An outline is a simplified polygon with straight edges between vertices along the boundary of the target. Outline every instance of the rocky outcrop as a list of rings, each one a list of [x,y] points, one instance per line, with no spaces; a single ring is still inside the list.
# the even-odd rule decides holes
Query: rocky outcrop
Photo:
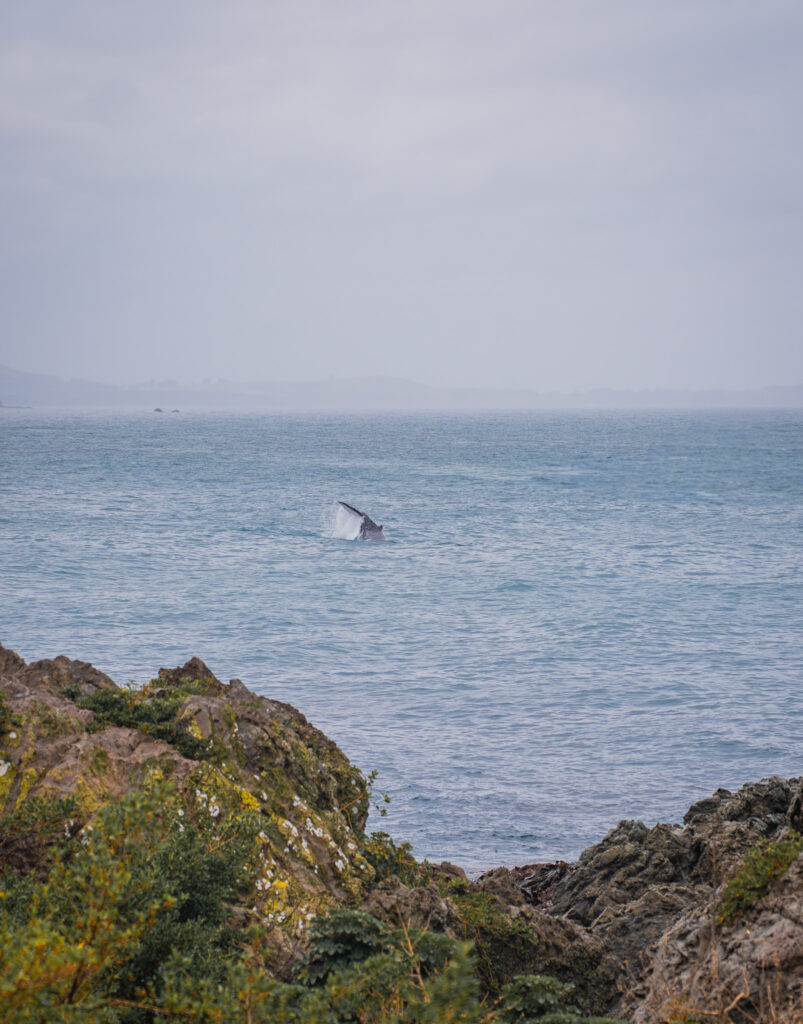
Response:
[[[0,685],[8,727],[0,738],[0,806],[6,814],[35,797],[75,797],[77,822],[87,821],[100,805],[132,791],[169,781],[213,817],[236,808],[259,811],[264,816],[263,875],[256,912],[265,923],[300,935],[311,917],[328,905],[357,899],[374,880],[374,870],[363,855],[357,838],[367,819],[368,799],[365,780],[335,745],[291,706],[250,693],[238,679],[224,685],[198,658],[172,670],[165,669],[142,691],[125,691],[90,664],[62,658],[29,664],[0,646]]]
[[[635,1009],[633,1020],[641,1024],[665,1020],[683,1011],[689,1017],[738,1021],[799,1024],[803,1019],[803,858],[799,857],[771,887],[767,895],[748,908],[739,920],[725,926],[718,920],[715,905],[701,905],[682,915],[660,940],[646,982],[646,992]]]
[[[772,778],[746,785],[735,794],[723,789],[689,808],[682,827],[660,824],[648,829],[642,822],[622,821],[600,843],[584,851],[576,865],[553,885],[548,911],[584,926],[619,963],[619,985],[626,994],[625,1008],[639,1007],[638,1021],[666,1021],[665,1008],[695,1004],[703,1015],[725,1007],[743,991],[767,993],[774,991],[780,1000],[795,1003],[803,980],[799,871],[795,866],[770,902],[759,902],[755,927],[727,928],[715,924],[716,908],[724,883],[735,874],[749,851],[801,828],[803,813],[803,779]],[[803,1001],[797,1001],[798,1014],[794,1021],[803,1020]],[[534,901],[539,894],[525,889]],[[739,1001],[747,1009],[746,994]]]
[[[476,884],[452,865],[419,865],[384,839],[365,835],[369,798],[367,782],[337,747],[290,705],[253,694],[236,678],[224,684],[196,657],[176,669],[163,669],[142,690],[124,690],[90,664],[62,658],[30,664],[0,645],[0,810],[7,816],[38,797],[73,798],[77,807],[71,827],[80,831],[101,805],[136,790],[168,784],[200,814],[213,818],[243,811],[258,812],[262,820],[259,879],[253,905],[231,909],[237,927],[261,926],[273,955],[272,968],[280,977],[302,953],[308,921],[331,906],[360,907],[393,927],[420,928],[476,942],[482,985],[492,999],[511,978],[528,973],[549,974],[576,984],[575,1002],[588,1012],[602,1012],[616,1000],[617,964],[581,925],[551,917],[530,904],[512,874],[502,869]]]

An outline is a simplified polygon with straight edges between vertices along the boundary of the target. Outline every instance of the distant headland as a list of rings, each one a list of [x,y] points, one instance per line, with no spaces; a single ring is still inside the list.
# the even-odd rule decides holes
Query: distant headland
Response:
[[[185,385],[173,380],[150,381],[126,387],[79,379],[65,380],[56,376],[23,372],[0,365],[0,407],[12,407],[139,410],[178,409],[195,411],[292,412],[453,412],[624,409],[762,409],[803,408],[803,384],[738,391],[628,390],[599,389],[572,393],[542,392],[520,389],[464,388],[435,388],[400,378],[372,376],[301,382],[286,381],[238,382],[219,380]]]

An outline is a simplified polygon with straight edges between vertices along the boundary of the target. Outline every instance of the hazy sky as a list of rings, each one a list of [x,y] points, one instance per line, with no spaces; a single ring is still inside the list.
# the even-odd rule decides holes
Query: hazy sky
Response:
[[[388,373],[440,385],[486,385],[568,390],[601,387],[746,387],[803,382],[803,224],[803,7],[798,0],[295,0],[8,0],[0,8],[0,362],[22,369],[122,383],[155,378],[302,379]]]

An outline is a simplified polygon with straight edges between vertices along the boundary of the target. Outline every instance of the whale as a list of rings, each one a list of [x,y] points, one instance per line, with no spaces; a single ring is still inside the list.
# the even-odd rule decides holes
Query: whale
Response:
[[[383,530],[383,525],[377,524],[368,516],[352,506],[345,502],[339,500],[338,504],[344,508],[352,515],[358,517],[360,521],[359,534],[359,539],[366,540],[373,540],[382,541],[386,540]]]

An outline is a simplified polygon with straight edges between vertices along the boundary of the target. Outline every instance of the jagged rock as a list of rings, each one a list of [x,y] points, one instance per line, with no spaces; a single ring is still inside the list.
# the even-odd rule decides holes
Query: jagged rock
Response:
[[[574,869],[555,885],[551,913],[563,914],[589,928],[606,910],[621,907],[638,899],[656,884],[688,883],[696,858],[691,837],[668,825],[657,825],[651,830],[639,821],[622,821],[598,844],[589,848],[582,853]]]
[[[768,895],[749,908],[738,921],[727,927],[717,923],[715,908],[710,905],[698,906],[684,915],[668,930],[659,943],[647,981],[647,990],[633,1017],[637,1024],[653,1024],[667,1020],[682,1007],[690,1018],[783,1024],[799,1024],[803,1018],[803,855],[792,864],[784,876],[771,885]]]
[[[60,656],[53,660],[45,659],[28,664],[18,655],[0,645],[0,677],[4,682],[4,686],[12,687],[15,681],[33,691],[44,691],[55,696],[60,696],[63,690],[72,686],[84,696],[90,696],[102,689],[117,689],[116,684],[106,675],[87,662],[73,660]]]
[[[803,790],[803,778],[787,779],[773,777],[743,786],[735,794],[720,788],[713,796],[693,805],[683,818],[686,828],[700,848],[694,876],[707,884],[717,886],[740,865],[746,852],[762,839],[773,839],[784,827],[799,827],[801,823],[799,819]]]
[[[513,869],[516,879],[527,899],[534,905],[542,909],[546,909],[552,906],[554,899],[554,887],[572,870],[573,865],[563,860],[554,862],[538,863],[525,865]]]
[[[620,985],[636,997],[644,994],[644,981],[660,939],[676,922],[709,906],[718,887],[740,866],[747,852],[763,839],[774,838],[799,818],[803,804],[803,780],[772,778],[744,786],[735,794],[723,789],[692,806],[684,818],[684,827],[661,824],[649,829],[642,822],[622,821],[600,843],[584,851],[574,868],[554,886],[552,905],[546,909],[587,927],[621,966]]]

